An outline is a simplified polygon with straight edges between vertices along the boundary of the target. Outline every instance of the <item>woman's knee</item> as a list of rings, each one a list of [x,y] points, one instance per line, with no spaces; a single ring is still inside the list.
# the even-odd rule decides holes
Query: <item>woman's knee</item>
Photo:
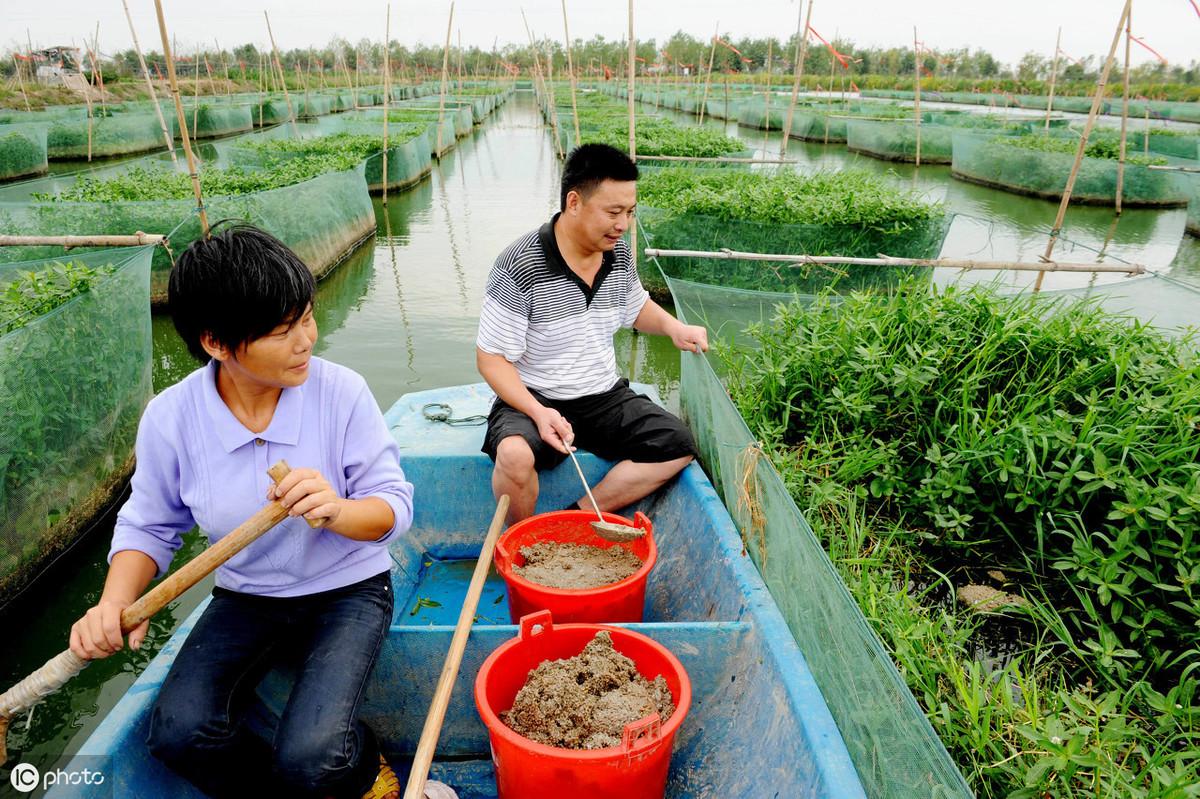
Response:
[[[361,758],[378,755],[373,751],[374,739],[366,746],[369,733],[353,733],[348,736],[345,731],[302,730],[276,738],[274,750],[274,770],[282,782],[300,791],[332,791],[362,769]],[[347,745],[357,737],[359,742],[357,747]],[[365,749],[373,749],[369,754]]]
[[[157,758],[167,763],[175,763],[188,759],[200,750],[211,750],[233,745],[237,733],[226,721],[206,712],[199,704],[194,702],[166,700],[161,697],[152,711],[147,738],[148,749]]]

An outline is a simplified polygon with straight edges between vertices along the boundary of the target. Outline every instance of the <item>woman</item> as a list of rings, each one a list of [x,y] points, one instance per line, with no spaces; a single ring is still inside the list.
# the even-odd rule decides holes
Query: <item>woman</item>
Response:
[[[212,796],[395,796],[397,780],[382,758],[373,732],[357,716],[365,684],[389,626],[393,609],[388,543],[412,524],[412,490],[399,465],[397,447],[364,380],[356,372],[312,356],[317,330],[312,308],[315,287],[311,272],[284,244],[258,229],[239,225],[193,244],[181,255],[169,278],[169,307],[176,329],[192,353],[205,365],[151,400],[140,422],[131,497],[118,513],[103,596],[72,628],[69,646],[81,658],[103,658],[121,649],[120,612],[167,570],[184,533],[196,524],[214,543],[272,499],[287,507],[290,517],[218,568],[211,602],[183,644],[162,686],[151,716],[148,746],[158,758]],[[295,684],[269,744],[243,724],[261,676],[283,659],[295,664]],[[275,486],[266,468],[282,458],[297,468]],[[146,622],[129,634],[129,646],[138,649],[148,629]]]

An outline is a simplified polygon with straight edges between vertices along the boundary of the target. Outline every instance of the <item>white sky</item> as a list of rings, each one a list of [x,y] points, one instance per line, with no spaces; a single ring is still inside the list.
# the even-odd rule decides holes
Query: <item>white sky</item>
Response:
[[[1106,52],[1121,9],[1122,0],[816,0],[811,26],[828,39],[837,32],[862,45],[911,46],[914,23],[924,44],[936,48],[985,48],[1010,65],[1031,49],[1051,56],[1057,27],[1063,26],[1063,50],[1077,58]],[[267,45],[263,10],[267,10],[280,48],[324,45],[335,33],[353,41],[384,36],[384,1],[340,0],[163,0],[167,24],[185,52],[199,43],[211,46],[215,37],[224,47],[248,41]],[[788,0],[635,0],[635,35],[662,41],[680,28],[703,40],[717,27],[733,36],[790,36],[797,26],[797,4]],[[24,46],[27,27],[35,46],[89,40],[99,20],[101,50],[109,53],[132,45],[120,0],[0,0],[0,50]],[[455,6],[454,40],[490,49],[496,36],[501,43],[527,41],[521,18],[522,7],[536,36],[563,38],[561,0],[458,0]],[[1200,18],[1189,0],[1137,0],[1133,7],[1133,32],[1176,65],[1200,59]],[[406,43],[442,44],[450,5],[446,0],[392,2],[392,39]],[[567,0],[572,38],[622,38],[627,25],[625,0]],[[143,48],[156,50],[159,39],[152,0],[128,0]],[[1134,64],[1154,59],[1135,45]]]

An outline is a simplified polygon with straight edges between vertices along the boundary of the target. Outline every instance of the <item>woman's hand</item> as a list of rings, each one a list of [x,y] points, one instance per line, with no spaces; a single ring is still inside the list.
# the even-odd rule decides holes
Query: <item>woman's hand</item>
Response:
[[[342,510],[342,500],[319,471],[309,468],[294,469],[280,482],[270,487],[267,494],[268,500],[276,500],[289,511],[289,516],[303,516],[307,519],[317,521],[323,526],[329,526],[336,522]]]
[[[69,647],[77,656],[89,660],[105,658],[119,651],[123,645],[123,638],[121,632],[121,613],[131,602],[102,599],[97,605],[87,611],[84,616],[75,622],[71,629],[69,641]],[[139,648],[148,630],[149,621],[145,620],[128,635],[129,646],[135,650]]]

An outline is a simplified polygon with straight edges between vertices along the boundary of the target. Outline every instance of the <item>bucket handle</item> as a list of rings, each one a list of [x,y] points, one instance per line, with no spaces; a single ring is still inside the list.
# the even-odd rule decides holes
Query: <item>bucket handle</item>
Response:
[[[546,608],[538,611],[522,616],[519,623],[519,640],[528,641],[553,629],[552,612]],[[535,633],[534,627],[542,628]]]
[[[636,511],[634,519],[634,527],[645,530],[645,537],[648,539],[653,539],[654,535],[653,523],[646,514],[641,511]]]
[[[494,547],[494,561],[498,570],[505,570],[510,564],[510,556],[508,551],[503,545],[502,541],[497,541]]]
[[[661,717],[655,712],[637,721],[628,724],[623,728],[621,747],[627,762],[639,759],[646,754],[647,750],[658,744],[661,739]]]

